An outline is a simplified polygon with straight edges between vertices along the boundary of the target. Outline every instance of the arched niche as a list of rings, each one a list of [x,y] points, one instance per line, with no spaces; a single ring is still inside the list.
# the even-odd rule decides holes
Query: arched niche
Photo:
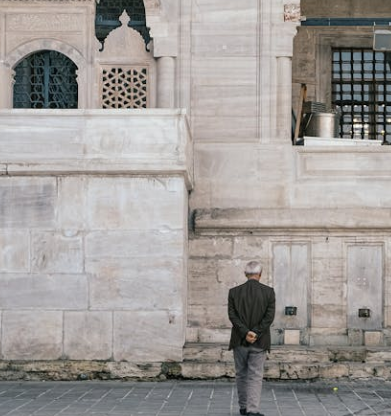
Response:
[[[129,24],[130,18],[125,10],[119,19],[121,25],[109,33],[105,41],[104,49],[97,52],[97,75],[97,85],[99,85],[99,93],[96,100],[98,108],[147,108],[156,106],[156,63],[152,53],[145,48],[145,44],[143,39],[139,32],[132,28]]]
[[[13,102],[13,79],[14,73],[13,68],[21,62],[26,57],[36,52],[44,50],[50,50],[58,52],[69,58],[77,67],[78,97],[78,108],[87,108],[88,89],[87,76],[87,66],[86,61],[82,54],[74,47],[66,43],[57,40],[49,39],[38,39],[24,43],[9,53],[4,61],[2,72],[9,82],[4,85],[8,85],[8,92],[6,102],[3,103],[2,108],[12,108]]]
[[[78,97],[77,66],[72,60],[62,53],[52,50],[41,50],[33,53],[22,59],[14,68],[13,108],[56,109],[72,109],[78,107]]]
[[[110,33],[122,25],[120,19],[121,15],[125,11],[127,15],[131,18],[128,22],[128,26],[137,31],[142,37],[145,43],[147,49],[151,39],[150,34],[150,30],[146,23],[146,14],[143,0],[99,0],[96,5],[95,34],[102,46],[101,50],[103,50],[105,46],[105,42]]]

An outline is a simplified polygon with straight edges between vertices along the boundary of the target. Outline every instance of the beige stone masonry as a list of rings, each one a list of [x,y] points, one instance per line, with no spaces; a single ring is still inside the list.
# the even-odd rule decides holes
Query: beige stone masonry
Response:
[[[33,311],[4,311],[2,323],[2,355],[5,360],[11,359],[22,360],[50,360],[59,359],[62,355],[62,329],[63,313],[60,311]]]
[[[299,345],[300,343],[300,330],[291,330],[285,329],[284,334],[284,344],[287,345]]]
[[[237,209],[215,210],[199,210],[196,214],[196,225],[199,231],[216,230],[222,229],[229,230],[262,229],[271,231],[282,228],[296,230],[319,230],[325,227],[328,229],[339,230],[347,229],[370,230],[385,230],[389,229],[390,223],[390,210],[386,208],[358,208],[334,209],[333,211],[322,209],[287,209]]]
[[[6,164],[8,175],[27,175],[40,172],[45,175],[75,172],[82,173],[90,173],[103,172],[107,174],[129,173],[140,174],[152,172],[179,175],[183,175],[189,187],[192,182],[192,144],[185,114],[182,110],[148,109],[150,110],[68,110],[64,112],[60,110],[0,110],[0,128],[2,132],[0,139],[0,151],[3,156],[2,162]],[[20,129],[21,124],[24,128]]]
[[[111,312],[85,311],[69,311],[64,313],[64,355],[71,360],[109,360],[112,356],[112,344],[113,346],[112,327],[113,317]]]

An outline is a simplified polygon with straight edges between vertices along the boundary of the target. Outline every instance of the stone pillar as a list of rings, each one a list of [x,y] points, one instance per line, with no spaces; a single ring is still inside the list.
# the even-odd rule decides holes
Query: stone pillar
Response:
[[[175,58],[170,56],[164,56],[157,59],[157,108],[175,108]]]
[[[9,109],[13,107],[12,100],[12,91],[14,82],[13,77],[13,72],[11,68],[4,63],[4,61],[0,61],[0,81],[1,79],[0,88],[0,109]]]
[[[290,142],[292,135],[292,60],[290,56],[281,56],[277,58],[277,83],[278,87],[277,92],[277,136],[285,142]]]

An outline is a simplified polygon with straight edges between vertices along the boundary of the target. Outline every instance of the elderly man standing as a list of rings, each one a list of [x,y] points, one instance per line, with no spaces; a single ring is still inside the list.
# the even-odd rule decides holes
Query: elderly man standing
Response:
[[[251,416],[264,416],[259,410],[261,395],[264,363],[266,358],[266,352],[270,350],[271,339],[270,332],[270,327],[274,319],[275,311],[275,296],[274,289],[261,283],[262,265],[256,261],[250,261],[245,268],[245,275],[248,281],[243,284],[230,289],[228,299],[228,315],[233,326],[230,339],[229,350],[233,349],[240,414]]]

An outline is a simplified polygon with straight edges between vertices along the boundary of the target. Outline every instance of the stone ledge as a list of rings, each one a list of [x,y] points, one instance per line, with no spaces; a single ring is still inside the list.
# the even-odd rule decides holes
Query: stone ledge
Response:
[[[0,380],[52,380],[56,381],[79,380],[154,380],[177,379],[206,379],[233,378],[235,375],[233,362],[201,361],[139,363],[104,361],[80,361],[59,360],[55,361],[0,361]],[[277,380],[346,379],[350,380],[363,379],[374,379],[391,380],[391,363],[358,363],[354,362],[332,363],[284,362],[268,360],[265,365],[265,379]]]
[[[126,175],[183,176],[189,190],[193,185],[193,145],[185,111],[180,109],[114,110],[16,110],[0,110],[0,151],[2,155],[0,174],[12,176],[23,175],[80,175],[84,174],[107,175]]]
[[[334,210],[318,209],[284,208],[278,209],[235,209],[197,209],[194,213],[195,232],[217,232],[222,231],[226,232],[233,231],[250,232],[263,231],[272,232],[281,230],[285,232],[292,231],[318,231],[332,230],[341,231],[352,230],[356,233],[360,230],[366,230],[386,232],[390,231],[391,213],[389,209],[376,208],[332,209]]]

